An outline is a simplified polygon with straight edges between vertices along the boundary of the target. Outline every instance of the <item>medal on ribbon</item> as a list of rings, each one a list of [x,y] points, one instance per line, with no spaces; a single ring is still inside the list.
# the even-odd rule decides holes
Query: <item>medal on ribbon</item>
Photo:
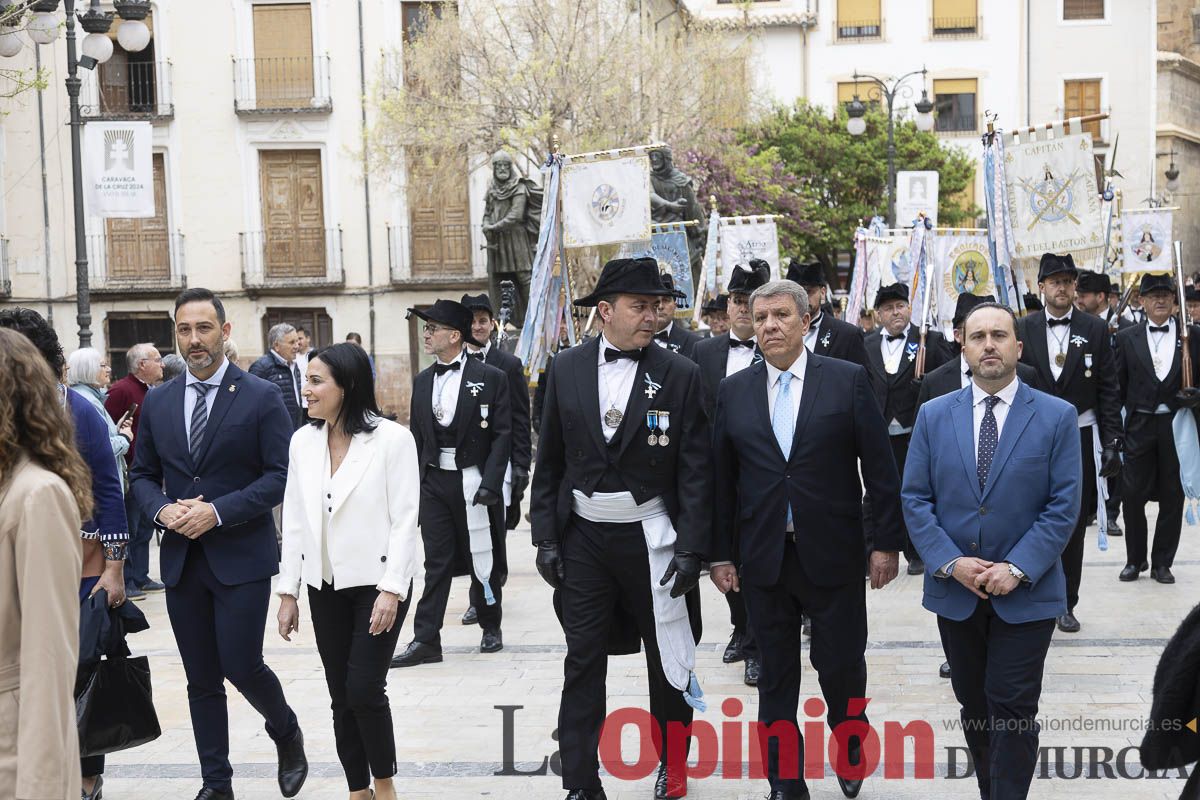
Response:
[[[664,447],[668,446],[670,442],[667,434],[670,424],[670,414],[666,411],[658,411],[658,426],[661,432],[658,437],[658,444]]]
[[[1091,377],[1092,373],[1091,369],[1093,364],[1093,355],[1090,353],[1084,353],[1085,371],[1085,377]]]
[[[466,385],[472,396],[477,397],[484,387],[486,385],[482,382],[467,382]]]
[[[651,410],[646,413],[646,423],[651,432],[646,440],[650,446],[658,446],[659,412]]]
[[[654,381],[648,373],[644,375],[644,381],[646,385],[645,393],[648,399],[654,399],[655,396],[658,390],[662,388],[661,384]]]
[[[479,408],[481,417],[480,426],[481,428],[486,429],[489,425],[488,419],[489,415],[489,408],[488,404],[480,404]]]

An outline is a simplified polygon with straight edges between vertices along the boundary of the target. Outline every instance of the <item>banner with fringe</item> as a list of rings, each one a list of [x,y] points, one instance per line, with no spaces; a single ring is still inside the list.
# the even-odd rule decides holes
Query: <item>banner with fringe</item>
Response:
[[[560,255],[559,196],[562,161],[561,156],[551,156],[542,173],[545,194],[538,241],[532,267],[529,305],[515,353],[534,381],[557,340],[560,325],[565,309],[562,297],[562,278],[554,270],[556,258]]]
[[[651,257],[657,260],[660,271],[668,271],[672,274],[676,288],[685,293],[687,300],[679,303],[679,309],[691,309],[695,304],[695,288],[693,284],[686,228],[682,225],[669,223],[654,231],[649,241],[622,244],[618,257],[627,258]]]

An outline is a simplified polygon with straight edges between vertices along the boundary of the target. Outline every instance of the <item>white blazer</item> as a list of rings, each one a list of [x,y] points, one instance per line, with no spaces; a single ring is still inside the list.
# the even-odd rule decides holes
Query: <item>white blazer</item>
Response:
[[[282,513],[282,563],[276,593],[298,596],[301,582],[319,589],[322,584],[322,536],[328,537],[328,552],[337,589],[372,585],[406,599],[411,582],[424,560],[417,526],[420,491],[419,462],[414,438],[406,427],[382,418],[373,432],[354,434],[344,461],[332,477],[328,493],[324,488],[329,462],[327,429],[306,425],[295,432],[290,442],[288,475]],[[323,529],[323,503],[332,508],[327,531]]]

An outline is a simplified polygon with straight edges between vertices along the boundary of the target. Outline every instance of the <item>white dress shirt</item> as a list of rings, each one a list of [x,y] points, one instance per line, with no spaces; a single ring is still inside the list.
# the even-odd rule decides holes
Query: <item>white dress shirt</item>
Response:
[[[880,344],[885,370],[888,374],[896,374],[899,369],[900,361],[903,356],[908,335],[911,324],[899,333],[903,338],[892,341],[888,340],[889,333],[885,328],[881,330]]]
[[[994,405],[993,413],[996,421],[997,431],[997,441],[1000,440],[1007,415],[1011,407],[1020,383],[1019,379],[1014,376],[1010,383],[994,394],[1001,400]],[[985,401],[990,395],[975,382],[972,386],[973,406],[973,420],[975,452],[978,454],[980,429],[986,410],[986,405]]]
[[[673,329],[673,319],[663,330],[656,332],[655,336],[665,335],[668,339]],[[660,347],[665,348],[669,348],[669,342],[664,339],[654,338],[652,341]]]
[[[1047,350],[1049,357],[1049,366],[1053,377],[1056,382],[1063,372],[1063,366],[1056,363],[1056,358],[1059,353],[1065,355],[1070,345],[1070,326],[1071,314],[1070,310],[1064,317],[1054,317],[1047,308],[1046,313],[1047,324],[1046,331]],[[1067,319],[1068,325],[1050,326],[1049,321],[1054,319]]]
[[[1164,380],[1169,372],[1173,363],[1176,349],[1176,328],[1175,321],[1172,316],[1166,323],[1169,328],[1168,333],[1152,332],[1148,329],[1153,323],[1147,319],[1146,336],[1156,377],[1160,382]]]
[[[211,422],[212,410],[221,385],[229,365],[229,360],[222,357],[222,363],[215,373],[206,380],[201,381],[192,374],[190,370],[185,370],[186,375],[183,408],[184,433],[184,442],[190,442],[191,430],[191,420],[197,397],[197,391],[191,388],[194,383],[205,383],[212,387],[206,393],[204,397],[207,409],[207,416]]]
[[[818,341],[819,327],[823,317],[823,313],[818,313],[817,317],[811,320],[809,329],[804,338],[805,348],[811,352],[815,352],[815,347]]]
[[[807,348],[801,350],[800,355],[786,371],[793,375],[793,379],[790,385],[790,393],[793,406],[792,416],[797,417],[799,411],[807,362]],[[768,413],[769,419],[774,420],[776,400],[780,387],[779,377],[785,371],[777,369],[766,361],[767,375]]]
[[[960,354],[960,378],[961,382],[960,387],[965,388],[971,384],[972,378],[970,374],[970,367],[964,356]]]
[[[728,352],[725,376],[727,377],[746,368],[752,363],[754,355],[754,348],[738,347],[731,346]],[[756,341],[753,335],[747,340],[743,340],[734,333],[731,328],[729,335],[731,341]]]
[[[299,398],[302,407],[307,408],[308,404],[304,394],[304,390],[307,385],[307,368],[311,351],[308,353],[302,353],[297,355],[295,361],[299,369],[301,378]]]
[[[448,427],[453,423],[456,411],[458,398],[463,372],[465,368],[466,352],[464,349],[455,360],[448,362],[441,362],[439,358],[437,363],[459,363],[459,369],[447,371],[441,375],[434,374],[432,393],[432,403],[435,413],[435,422],[444,427]],[[436,411],[439,407],[443,413],[442,420],[437,420]]]
[[[636,376],[638,365],[637,361],[625,358],[619,358],[610,362],[606,360],[605,353],[606,348],[617,349],[601,334],[598,353],[598,406],[601,419],[601,429],[606,442],[610,442],[618,429],[608,426],[604,421],[605,414],[614,407],[624,415],[633,387],[633,382]]]
[[[482,347],[472,347],[468,344],[468,352],[472,354],[478,353],[482,353],[482,358],[485,362],[491,346],[490,340]]]

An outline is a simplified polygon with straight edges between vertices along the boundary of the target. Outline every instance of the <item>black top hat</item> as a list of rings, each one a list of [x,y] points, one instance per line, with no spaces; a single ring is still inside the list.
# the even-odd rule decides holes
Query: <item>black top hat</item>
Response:
[[[960,327],[963,323],[968,313],[976,306],[986,302],[995,302],[995,297],[991,295],[978,296],[968,292],[965,292],[958,295],[955,310],[952,319],[952,326],[956,328]]]
[[[1062,273],[1079,274],[1073,259],[1069,253],[1060,255],[1052,253],[1044,253],[1040,260],[1037,281],[1041,282],[1051,275]]]
[[[826,285],[824,271],[819,261],[799,262],[792,258],[789,263],[786,275],[786,279],[806,287],[822,287]]]
[[[1139,286],[1139,295],[1144,295],[1157,291],[1167,291],[1173,293],[1176,291],[1176,286],[1173,276],[1165,273],[1161,274],[1144,273],[1141,278]]]
[[[874,303],[874,308],[878,309],[882,305],[887,302],[897,300],[908,302],[910,297],[910,291],[908,286],[902,283],[896,283],[891,285],[881,287],[878,291]]]
[[[717,297],[704,304],[702,308],[702,313],[727,312],[729,294],[719,294]]]
[[[478,295],[464,294],[460,300],[461,304],[473,312],[478,311],[485,311],[494,318],[495,314],[489,296],[485,292]]]
[[[749,268],[739,265],[735,266],[727,287],[727,292],[731,294],[736,293],[748,294],[770,281],[770,268],[767,262],[757,259],[752,259]]]
[[[613,295],[623,294],[659,297],[670,296],[678,296],[673,287],[673,279],[668,290],[659,274],[657,261],[653,258],[622,258],[612,260],[606,263],[592,293],[574,301],[574,305],[584,307],[596,306],[600,300]]]
[[[1111,293],[1112,289],[1112,285],[1111,280],[1107,274],[1089,270],[1081,270],[1078,274],[1076,288],[1078,292],[1101,293]]]
[[[1200,302],[1200,290],[1193,287],[1185,287],[1185,302],[1191,303],[1192,302]]]
[[[1037,294],[1032,293],[1025,293],[1023,297],[1025,309],[1030,312],[1041,310],[1043,309],[1043,305]]]
[[[422,310],[415,308],[409,308],[408,313],[428,322],[439,324],[459,331],[463,336],[465,343],[482,346],[486,343],[476,341],[472,334],[473,312],[464,304],[450,300],[439,299],[429,308]]]

